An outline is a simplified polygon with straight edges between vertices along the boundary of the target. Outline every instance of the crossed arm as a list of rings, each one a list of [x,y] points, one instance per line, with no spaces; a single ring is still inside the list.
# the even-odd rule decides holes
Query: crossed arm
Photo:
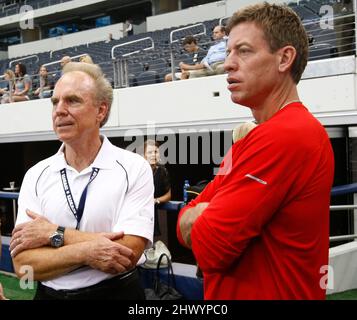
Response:
[[[83,232],[71,229],[66,229],[64,236],[65,242],[63,247],[57,248],[50,247],[50,237],[56,230],[58,226],[52,223],[44,217],[27,210],[27,215],[33,220],[19,225],[13,231],[10,247],[16,274],[21,277],[21,266],[26,265],[33,266],[35,280],[42,281],[52,279],[72,271],[82,266],[86,265],[98,270],[109,273],[114,274],[120,273],[131,269],[135,266],[141,255],[146,245],[147,239],[138,236],[126,235],[122,232],[112,233],[95,233]]]

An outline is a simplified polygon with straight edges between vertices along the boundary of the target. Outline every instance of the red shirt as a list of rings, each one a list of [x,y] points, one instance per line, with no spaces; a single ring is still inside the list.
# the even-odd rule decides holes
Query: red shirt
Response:
[[[319,285],[327,275],[320,268],[328,264],[329,236],[329,213],[330,195],[334,172],[334,159],[330,141],[323,127],[301,103],[293,103],[278,112],[274,116],[251,131],[245,138],[234,144],[221,165],[220,173],[224,173],[224,167],[232,169],[226,174],[218,175],[195,200],[191,201],[179,214],[179,220],[188,208],[194,207],[198,202],[210,202],[208,206],[194,224],[191,233],[192,249],[198,263],[204,274],[204,285],[205,299],[325,299],[326,289]],[[178,220],[177,232],[180,242],[184,244],[180,233]]]

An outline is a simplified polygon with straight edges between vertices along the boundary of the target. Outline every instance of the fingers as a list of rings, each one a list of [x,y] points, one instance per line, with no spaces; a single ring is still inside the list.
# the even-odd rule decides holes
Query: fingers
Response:
[[[12,237],[10,243],[10,245],[9,250],[12,251],[15,247],[21,243],[21,241],[20,237]]]
[[[26,225],[28,223],[23,223],[18,225],[13,229],[12,233],[12,237],[13,236],[18,232],[22,230]]]
[[[9,251],[10,249],[10,254],[12,258],[14,258],[21,252],[27,249],[26,248],[25,242],[20,242],[14,246],[12,250],[10,247]]]

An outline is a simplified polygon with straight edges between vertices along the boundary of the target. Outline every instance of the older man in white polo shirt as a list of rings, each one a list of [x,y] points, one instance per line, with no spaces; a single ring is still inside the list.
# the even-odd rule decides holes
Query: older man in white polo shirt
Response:
[[[22,276],[21,266],[28,265],[33,268],[35,279],[40,281],[35,299],[143,299],[144,295],[135,266],[138,262],[145,248],[152,243],[154,210],[153,195],[154,190],[151,169],[147,162],[140,156],[112,145],[106,137],[100,135],[99,130],[108,119],[113,94],[111,87],[98,66],[79,63],[68,63],[64,69],[64,74],[56,85],[52,98],[53,110],[53,129],[63,144],[57,154],[38,163],[26,173],[20,192],[18,217],[10,247],[17,276]]]

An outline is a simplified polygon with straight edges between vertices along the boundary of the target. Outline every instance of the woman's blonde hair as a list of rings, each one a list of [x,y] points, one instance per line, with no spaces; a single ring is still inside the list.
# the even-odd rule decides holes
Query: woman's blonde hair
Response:
[[[7,69],[4,73],[4,75],[8,75],[10,79],[14,79],[15,78],[15,74],[11,69]]]
[[[90,64],[94,64],[93,60],[92,59],[89,55],[85,54],[87,55],[82,56],[79,58],[79,62],[90,63]]]
[[[243,138],[253,129],[258,125],[252,122],[246,122],[242,124],[233,129],[233,141],[234,143]]]

